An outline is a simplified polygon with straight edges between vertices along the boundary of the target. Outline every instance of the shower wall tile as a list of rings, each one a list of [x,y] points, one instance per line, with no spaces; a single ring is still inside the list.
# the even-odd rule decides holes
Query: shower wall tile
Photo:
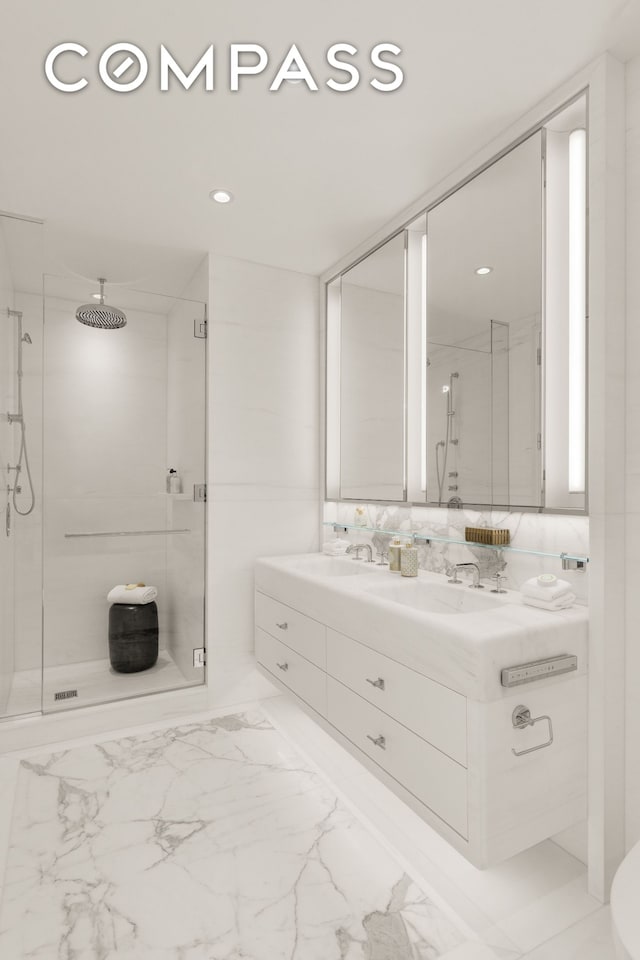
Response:
[[[166,466],[167,364],[166,316],[128,311],[128,326],[110,335],[78,324],[73,317],[74,304],[48,298],[45,327],[44,442],[47,494],[51,498],[144,495],[163,491]]]
[[[212,421],[210,425],[209,582],[209,646],[217,651],[250,651],[253,646],[253,566],[257,556],[317,550],[321,495],[319,489],[320,425],[319,395],[320,343],[318,281],[313,277],[238,260],[211,255],[210,302],[211,306],[210,375]]]

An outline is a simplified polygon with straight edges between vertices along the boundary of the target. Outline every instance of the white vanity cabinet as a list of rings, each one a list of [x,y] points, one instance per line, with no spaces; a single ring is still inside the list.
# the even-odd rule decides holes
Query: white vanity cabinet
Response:
[[[429,656],[419,659],[404,643],[402,620],[398,620],[392,644],[383,644],[367,617],[349,616],[349,606],[360,594],[353,576],[342,587],[275,578],[270,574],[257,578],[255,633],[255,651],[258,664],[277,685],[296,698],[309,714],[475,865],[482,867],[510,856],[586,818],[586,678],[583,648],[578,671],[509,689],[499,686],[500,669],[531,659],[525,647],[515,644],[511,660],[495,664],[499,683],[484,685],[476,698],[462,682],[460,691],[442,680],[443,668],[435,668],[429,676]],[[518,707],[529,709],[531,718],[546,717],[533,725],[513,726]],[[343,589],[345,607],[335,600],[334,590]],[[573,650],[544,650],[545,656]],[[349,626],[349,632],[339,630],[340,620]],[[323,603],[323,589],[329,592]]]

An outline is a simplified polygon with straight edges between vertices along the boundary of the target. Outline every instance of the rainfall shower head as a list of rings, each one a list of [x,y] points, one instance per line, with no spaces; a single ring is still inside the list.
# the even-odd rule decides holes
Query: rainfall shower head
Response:
[[[105,305],[104,300],[104,278],[99,278],[100,287],[99,304],[83,304],[76,309],[76,320],[88,326],[100,329],[116,329],[124,327],[127,322],[126,314],[117,308]]]

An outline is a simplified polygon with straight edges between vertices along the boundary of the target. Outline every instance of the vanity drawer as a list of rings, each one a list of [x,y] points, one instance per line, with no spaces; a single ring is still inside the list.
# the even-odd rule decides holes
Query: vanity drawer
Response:
[[[326,674],[290,648],[259,628],[255,630],[255,653],[257,661],[321,715],[326,717]]]
[[[290,607],[260,592],[255,593],[255,624],[260,628],[298,652],[324,670],[326,666],[326,630],[325,626]]]
[[[467,838],[467,770],[402,725],[351,691],[329,675],[327,679],[327,719],[362,751],[463,837]],[[385,738],[379,746],[372,741]]]
[[[327,672],[369,702],[391,716],[461,764],[467,765],[467,706],[465,697],[401,664],[331,629],[327,629]]]

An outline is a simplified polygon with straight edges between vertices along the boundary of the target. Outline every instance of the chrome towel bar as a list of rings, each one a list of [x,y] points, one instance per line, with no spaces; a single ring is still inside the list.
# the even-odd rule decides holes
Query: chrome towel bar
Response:
[[[65,539],[103,537],[152,536],[157,535],[184,534],[192,532],[188,529],[167,529],[163,530],[131,531],[119,531],[80,533],[65,533]]]

